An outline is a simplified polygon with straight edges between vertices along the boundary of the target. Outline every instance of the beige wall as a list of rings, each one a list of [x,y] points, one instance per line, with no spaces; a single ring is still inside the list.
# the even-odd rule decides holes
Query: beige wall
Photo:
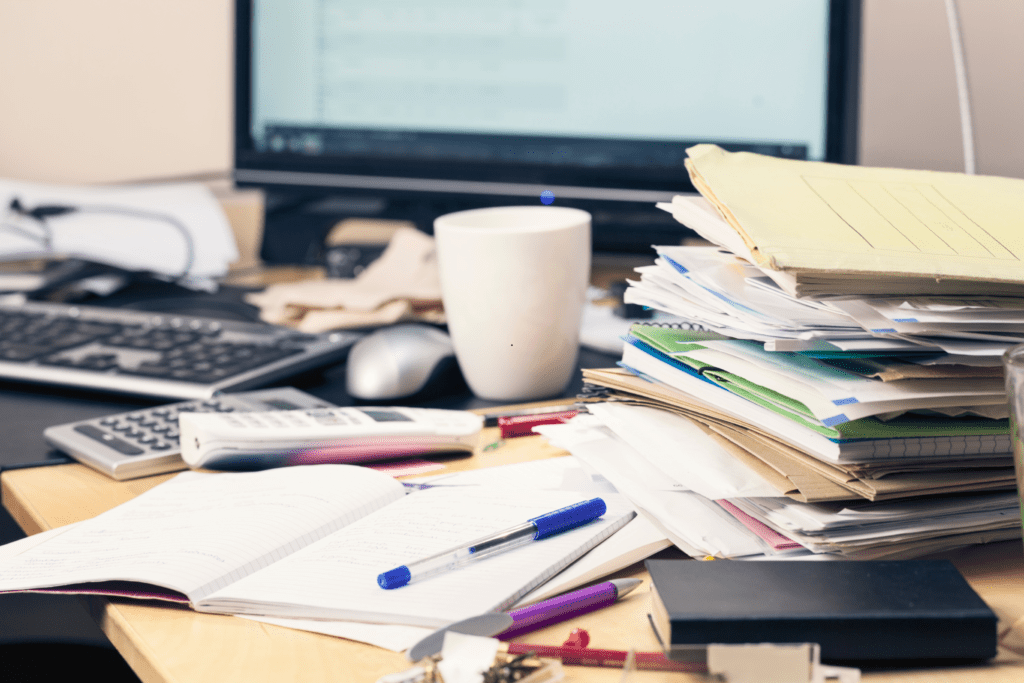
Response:
[[[231,162],[231,56],[232,4],[229,0],[0,0],[0,176],[71,182],[114,181],[228,170]],[[862,163],[953,170],[962,168],[956,91],[943,0],[865,0],[860,156]],[[1024,0],[959,0],[974,107],[978,172],[1024,177]]]
[[[230,0],[0,0],[0,176],[58,182],[112,181],[227,170],[231,163],[231,41],[233,17]]]
[[[864,0],[860,145],[859,163],[963,171],[963,156],[952,52],[944,0]],[[1024,177],[1024,0],[959,0],[958,5],[975,131],[976,165],[977,173]]]

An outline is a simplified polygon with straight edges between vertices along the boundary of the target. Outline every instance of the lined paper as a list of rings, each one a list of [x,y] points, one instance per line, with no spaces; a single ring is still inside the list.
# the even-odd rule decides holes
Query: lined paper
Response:
[[[584,526],[394,590],[382,590],[375,581],[379,573],[591,497],[577,492],[512,490],[486,487],[451,487],[418,491],[267,568],[214,593],[196,607],[202,611],[357,620],[425,626],[439,626],[486,611],[506,608],[535,586],[550,578],[623,526],[633,515],[631,508],[615,495],[604,495],[609,510],[602,518]]]
[[[42,542],[0,564],[0,591],[6,591],[115,580],[145,582],[187,594],[193,602],[217,588],[272,563],[404,495],[404,488],[389,476],[363,468],[344,465],[318,465],[246,473],[214,474],[186,472],[122,505]]]

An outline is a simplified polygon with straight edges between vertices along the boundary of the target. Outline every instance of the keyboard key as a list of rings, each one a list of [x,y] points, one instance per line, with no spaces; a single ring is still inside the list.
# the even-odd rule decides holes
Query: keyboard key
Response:
[[[0,376],[62,384],[60,376],[74,377],[74,385],[111,388],[111,380],[121,379],[124,383],[113,388],[135,394],[183,397],[201,395],[196,386],[230,387],[233,379],[243,374],[256,381],[270,372],[265,368],[291,356],[308,355],[295,365],[295,371],[339,358],[356,335],[331,335],[339,339],[312,352],[309,343],[327,341],[327,337],[303,335],[260,324],[192,318],[184,316],[168,317],[135,311],[34,302],[16,305],[0,304]],[[74,369],[74,374],[59,375],[51,370],[55,367]],[[95,385],[89,385],[88,374],[95,374]],[[9,371],[10,364],[23,366]]]

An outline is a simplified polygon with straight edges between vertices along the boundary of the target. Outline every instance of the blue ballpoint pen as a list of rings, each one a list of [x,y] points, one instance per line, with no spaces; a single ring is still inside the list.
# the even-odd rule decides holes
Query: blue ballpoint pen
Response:
[[[603,515],[606,510],[606,503],[600,498],[594,498],[533,518],[522,524],[489,535],[464,545],[453,548],[417,561],[408,563],[380,574],[377,582],[383,589],[394,589],[405,585],[410,582],[431,576],[485,557],[497,554],[585,524]]]

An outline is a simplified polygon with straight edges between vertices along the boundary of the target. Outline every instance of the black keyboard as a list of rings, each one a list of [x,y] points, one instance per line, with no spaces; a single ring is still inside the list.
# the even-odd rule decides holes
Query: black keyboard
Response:
[[[247,389],[341,359],[359,335],[348,331],[314,336],[271,325],[114,309],[33,302],[15,305],[0,304],[0,378],[88,388],[165,398],[202,399],[221,391]]]

